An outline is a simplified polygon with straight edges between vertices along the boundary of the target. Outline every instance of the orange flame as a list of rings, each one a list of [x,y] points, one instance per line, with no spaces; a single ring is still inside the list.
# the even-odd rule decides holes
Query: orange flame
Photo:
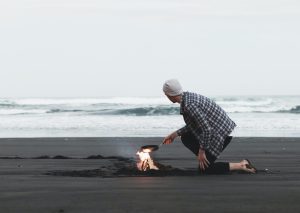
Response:
[[[154,162],[150,156],[149,152],[138,151],[136,154],[139,156],[139,162],[137,162],[137,168],[141,171],[146,171],[151,169],[158,170],[160,169],[156,166],[155,166]]]

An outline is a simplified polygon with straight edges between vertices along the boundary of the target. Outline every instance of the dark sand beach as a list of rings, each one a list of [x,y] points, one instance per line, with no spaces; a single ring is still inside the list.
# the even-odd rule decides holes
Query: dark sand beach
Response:
[[[257,168],[259,172],[253,175],[234,173],[227,175],[212,175],[200,176],[197,172],[197,162],[195,158],[178,140],[170,145],[164,145],[152,155],[155,161],[164,166],[165,171],[150,173],[138,173],[134,167],[136,158],[135,154],[140,146],[148,144],[159,144],[163,138],[19,138],[17,139],[0,139],[0,212],[144,212],[300,212],[300,138],[234,138],[230,144],[220,157],[219,161],[239,161],[244,158],[249,158]]]

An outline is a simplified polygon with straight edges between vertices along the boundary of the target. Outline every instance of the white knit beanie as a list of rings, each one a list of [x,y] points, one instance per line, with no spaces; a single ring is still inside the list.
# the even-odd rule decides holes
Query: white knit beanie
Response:
[[[165,82],[163,86],[163,90],[166,95],[173,96],[181,95],[183,92],[182,88],[178,80],[176,79],[170,79]]]

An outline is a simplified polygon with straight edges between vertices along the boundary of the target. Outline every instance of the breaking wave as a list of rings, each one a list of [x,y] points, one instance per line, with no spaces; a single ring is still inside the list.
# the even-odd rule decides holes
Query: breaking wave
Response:
[[[124,109],[101,111],[99,113],[99,111],[94,114],[98,114],[121,115],[140,116],[154,116],[171,115],[175,115],[179,114],[179,108],[177,107],[140,107],[136,108]]]
[[[63,113],[74,112],[85,113],[95,115],[111,115],[144,116],[153,116],[174,115],[179,115],[180,111],[179,107],[139,107],[135,108],[115,109],[88,110],[67,110],[53,109],[46,112],[49,113]],[[246,113],[244,112],[251,113],[300,113],[300,106],[297,106],[293,108],[288,110],[274,110],[276,111],[268,110],[263,110],[261,111],[253,109],[243,109],[231,111],[229,110],[225,110],[225,111],[233,113]]]
[[[143,116],[155,116],[170,115],[174,115],[179,114],[179,108],[171,107],[136,107],[138,108],[134,108],[114,109],[108,109],[110,108],[98,110],[73,110],[53,109],[50,110],[46,112],[49,113],[61,113],[76,112],[89,114],[94,115],[114,115]]]
[[[81,110],[77,109],[79,110],[75,109],[73,110],[59,109],[51,109],[45,112],[48,113],[58,113],[73,112],[83,112],[86,110]]]
[[[47,115],[66,114],[71,116],[74,115],[90,115],[94,116],[101,115],[150,116],[179,115],[179,105],[173,105],[166,101],[156,98],[126,98],[113,98],[107,99],[0,99],[0,115]],[[260,97],[255,98],[251,97],[217,97],[219,98],[214,98],[215,102],[221,106],[227,113],[289,113],[296,114],[300,113],[300,101],[299,97],[268,97],[264,98]]]
[[[277,112],[284,113],[300,113],[300,105],[297,106],[289,110],[280,110]]]
[[[83,115],[113,115],[136,116],[160,116],[175,115],[179,115],[180,111],[179,107],[138,107],[136,108],[112,109],[87,110],[75,109],[69,109],[71,110],[64,109],[36,110],[14,110],[16,109],[6,110],[0,109],[0,115],[15,115],[44,114],[54,114],[65,113]],[[230,113],[291,113],[296,114],[300,113],[300,106],[297,106],[289,110],[265,111],[253,110],[251,111],[246,109],[242,110],[234,110],[232,111],[224,110]]]

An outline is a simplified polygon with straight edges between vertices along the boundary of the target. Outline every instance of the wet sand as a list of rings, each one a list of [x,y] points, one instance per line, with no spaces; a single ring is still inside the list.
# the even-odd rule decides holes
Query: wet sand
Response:
[[[165,145],[153,154],[154,160],[167,167],[169,171],[162,173],[136,173],[133,166],[135,162],[135,153],[140,146],[148,144],[159,144],[163,138],[39,138],[29,139],[0,139],[0,212],[212,212],[300,212],[300,138],[234,138],[220,157],[219,161],[237,161],[248,157],[260,172],[254,175],[234,173],[229,175],[213,175],[199,176],[196,171],[197,163],[194,156],[178,141],[170,145]]]

